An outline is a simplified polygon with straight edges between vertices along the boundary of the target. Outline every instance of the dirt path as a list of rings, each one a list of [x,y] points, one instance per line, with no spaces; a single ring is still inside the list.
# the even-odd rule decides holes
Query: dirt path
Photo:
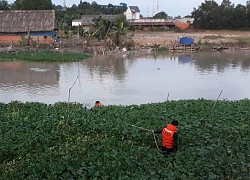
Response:
[[[172,32],[168,31],[164,32],[160,32],[140,31],[136,31],[134,34],[133,39],[136,46],[147,46],[157,44],[159,44],[163,46],[172,46],[174,43],[179,42],[179,38],[182,36],[189,36],[195,39],[195,43],[213,43],[218,44],[229,43],[233,43],[237,42],[237,38],[250,38],[250,32],[244,31],[234,31],[223,30],[219,31],[208,31],[188,32]]]

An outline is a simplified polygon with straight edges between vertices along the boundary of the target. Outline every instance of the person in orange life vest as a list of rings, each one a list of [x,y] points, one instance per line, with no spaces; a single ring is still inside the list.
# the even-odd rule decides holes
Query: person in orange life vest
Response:
[[[99,107],[103,106],[101,102],[100,101],[96,101],[95,103],[95,107]]]
[[[169,153],[173,152],[178,151],[178,121],[174,120],[170,123],[172,124],[166,124],[168,125],[164,128],[159,130],[152,130],[152,133],[161,133],[162,135],[162,152],[166,153],[170,154]]]

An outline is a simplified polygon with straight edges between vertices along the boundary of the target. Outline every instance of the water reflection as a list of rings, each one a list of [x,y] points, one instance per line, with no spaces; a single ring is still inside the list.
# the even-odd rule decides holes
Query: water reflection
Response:
[[[31,62],[27,63],[21,62],[0,62],[0,68],[1,74],[0,83],[4,84],[8,83],[14,86],[20,85],[20,82],[29,86],[34,87],[46,85],[56,84],[58,82],[59,78],[58,65],[54,64],[42,63],[37,63]]]
[[[247,51],[243,51],[239,52],[227,53],[215,52],[212,53],[208,52],[197,53],[193,54],[193,57],[195,65],[198,71],[203,72],[211,71],[215,68],[218,72],[222,73],[227,70],[226,69],[230,68],[235,69],[239,67],[243,71],[248,71],[250,66],[250,59],[249,57],[250,53]]]
[[[124,80],[125,76],[127,72],[126,68],[126,64],[129,68],[133,63],[133,60],[131,60],[127,65],[125,59],[127,57],[122,56],[112,55],[108,56],[96,56],[82,63],[85,64],[88,69],[91,76],[93,77],[95,73],[98,73],[100,77],[101,78],[105,78],[106,75],[110,75],[113,76],[119,80]]]
[[[70,101],[85,103],[92,105],[96,100],[100,100],[104,104],[113,104],[120,105],[139,104],[165,101],[169,92],[170,95],[169,100],[190,99],[196,99],[200,98],[211,99],[216,99],[221,90],[223,90],[221,98],[232,100],[250,98],[250,94],[248,82],[250,81],[249,71],[250,63],[249,52],[220,53],[218,52],[198,52],[200,53],[172,54],[155,54],[145,53],[141,54],[137,53],[126,56],[119,55],[101,56],[97,56],[81,62],[65,63],[46,63],[24,62],[0,62],[0,100],[3,102],[9,102],[14,100],[27,101],[36,101],[48,103],[52,103],[60,101],[67,101],[69,96],[69,89],[73,84],[76,81],[71,91]]]
[[[178,62],[182,64],[183,62],[183,64],[186,63],[192,63],[193,61],[193,59],[190,54],[190,56],[185,55],[187,56],[181,56],[179,57],[179,61]]]
[[[59,73],[59,69],[57,64],[44,63],[24,62],[0,62],[0,88],[1,92],[7,93],[7,96],[1,94],[1,100],[4,101],[19,99],[19,98],[26,102],[26,98],[23,98],[23,93],[28,93],[31,97],[49,94],[53,94],[57,93],[58,89]],[[31,100],[28,97],[27,101]]]

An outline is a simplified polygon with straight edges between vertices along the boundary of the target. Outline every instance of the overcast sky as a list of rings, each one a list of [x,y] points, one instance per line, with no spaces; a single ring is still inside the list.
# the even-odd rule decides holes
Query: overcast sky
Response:
[[[105,4],[109,4],[118,5],[122,2],[127,4],[129,6],[138,6],[141,12],[141,13],[144,17],[151,16],[152,16],[153,12],[155,14],[162,11],[166,12],[169,16],[171,16],[175,17],[179,15],[181,16],[190,15],[193,10],[194,7],[197,8],[201,5],[201,3],[205,2],[205,0],[136,0],[114,0],[110,1],[106,0],[96,0],[97,4],[103,5]],[[67,7],[71,7],[74,4],[78,5],[80,2],[80,0],[65,0],[66,4]],[[236,7],[236,5],[240,4],[245,6],[247,1],[248,0],[230,0],[230,2],[234,3]],[[58,5],[63,5],[64,0],[52,0],[52,3]],[[82,0],[82,3],[86,1],[90,3],[94,1],[92,0]],[[221,4],[222,0],[215,0],[219,5]],[[15,1],[13,0],[8,0],[9,3],[13,3]],[[157,9],[157,3],[158,5],[158,12]]]

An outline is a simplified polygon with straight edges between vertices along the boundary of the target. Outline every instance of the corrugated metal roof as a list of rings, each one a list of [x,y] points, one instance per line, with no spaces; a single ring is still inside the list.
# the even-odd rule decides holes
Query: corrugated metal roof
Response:
[[[194,20],[194,18],[182,18],[180,19],[176,19],[177,22],[193,22]]]
[[[30,31],[54,31],[55,25],[55,11],[53,10],[26,10],[28,11],[22,10],[0,10],[0,32],[16,33],[17,32],[27,32],[29,27]]]
[[[129,22],[129,25],[138,26],[175,26],[175,23],[174,22],[170,22],[164,21],[166,22]]]
[[[128,7],[132,10],[131,11],[137,12],[141,12],[140,11],[138,7],[139,6],[130,6]]]
[[[100,16],[104,19],[106,19],[110,21],[114,21],[119,15],[83,15],[81,20],[82,24],[82,25],[86,25],[93,24],[94,17],[95,18],[99,18]]]

